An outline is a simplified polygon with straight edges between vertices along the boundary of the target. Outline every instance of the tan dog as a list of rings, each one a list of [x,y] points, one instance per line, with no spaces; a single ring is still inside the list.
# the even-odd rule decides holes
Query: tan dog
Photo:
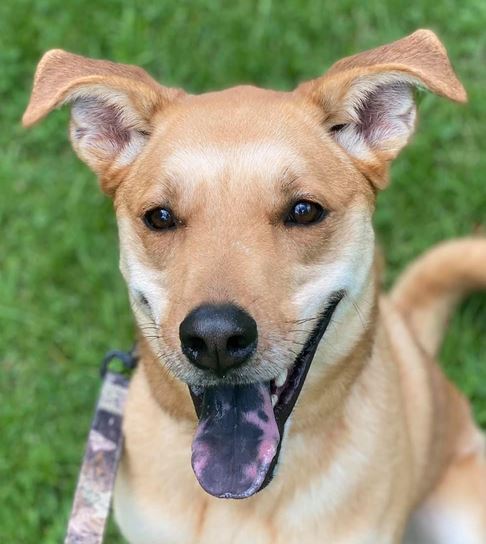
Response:
[[[130,543],[150,544],[189,543],[296,543],[371,544],[402,543],[481,544],[486,543],[486,463],[483,437],[472,420],[468,404],[444,376],[434,361],[450,311],[465,291],[486,287],[486,240],[467,239],[444,244],[414,263],[389,296],[380,296],[371,219],[377,191],[387,186],[388,166],[408,140],[415,126],[414,86],[463,103],[467,95],[450,66],[445,49],[432,32],[420,30],[402,40],[337,62],[325,75],[286,93],[246,86],[195,96],[159,85],[139,68],[81,57],[58,50],[48,52],[38,65],[32,96],[23,120],[28,127],[62,104],[72,104],[71,139],[77,154],[98,174],[103,191],[113,196],[119,226],[122,268],[140,331],[141,363],[131,385],[125,423],[126,448],[116,488],[115,513],[122,532]]]

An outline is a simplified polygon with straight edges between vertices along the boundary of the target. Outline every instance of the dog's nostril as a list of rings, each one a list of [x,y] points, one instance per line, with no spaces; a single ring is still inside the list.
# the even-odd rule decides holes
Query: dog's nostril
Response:
[[[226,347],[229,352],[237,352],[247,348],[253,342],[243,335],[235,335],[230,337],[227,341]]]
[[[190,337],[185,340],[185,344],[186,348],[196,354],[200,355],[204,354],[207,350],[207,346],[205,342],[202,338],[194,336],[195,337]]]

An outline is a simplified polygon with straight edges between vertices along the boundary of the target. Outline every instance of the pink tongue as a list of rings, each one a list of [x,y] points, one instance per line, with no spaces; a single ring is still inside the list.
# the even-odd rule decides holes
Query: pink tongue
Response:
[[[210,387],[205,389],[199,423],[192,444],[192,467],[201,486],[211,495],[223,498],[243,498],[251,496],[259,490],[277,452],[280,438],[271,402],[269,384],[265,383],[243,385]]]

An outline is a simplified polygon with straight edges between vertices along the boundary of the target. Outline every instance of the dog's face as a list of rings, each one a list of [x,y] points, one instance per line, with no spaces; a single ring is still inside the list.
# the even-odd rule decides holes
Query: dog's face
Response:
[[[320,357],[320,366],[331,365],[352,345],[355,332],[345,323],[369,286],[374,244],[371,218],[376,190],[386,185],[388,164],[406,143],[416,123],[412,89],[418,84],[456,100],[465,100],[464,90],[453,74],[441,44],[431,32],[420,31],[398,42],[339,62],[326,75],[285,94],[246,86],[197,96],[162,87],[138,68],[86,59],[58,51],[49,52],[38,67],[32,99],[23,121],[30,125],[62,102],[72,102],[71,140],[78,154],[99,175],[103,189],[114,197],[120,236],[121,266],[138,324],[161,365],[166,365],[175,376],[189,384],[200,421],[193,444],[193,468],[202,486],[214,496],[245,497],[257,492],[270,480],[280,449],[285,423],[298,397],[321,337],[327,328],[342,324],[330,357]]]
[[[218,93],[185,98],[157,123],[151,139],[117,191],[115,201],[120,233],[121,269],[129,287],[133,307],[141,328],[151,339],[152,346],[176,376],[191,384],[242,383],[273,380],[290,368],[318,318],[336,292],[346,292],[350,299],[359,295],[369,271],[373,249],[371,222],[373,194],[370,184],[320,125],[319,111],[300,96],[242,87]],[[256,324],[257,339],[251,354],[244,363],[211,368],[190,360],[184,352],[180,332],[181,325],[190,313],[204,305],[234,306],[243,310]]]

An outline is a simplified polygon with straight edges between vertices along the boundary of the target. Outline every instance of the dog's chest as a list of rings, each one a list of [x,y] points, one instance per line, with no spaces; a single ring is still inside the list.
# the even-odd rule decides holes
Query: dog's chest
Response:
[[[216,499],[205,494],[198,486],[185,454],[173,443],[173,451],[159,451],[159,460],[164,457],[164,469],[151,467],[149,459],[124,459],[117,480],[115,500],[115,513],[117,522],[124,536],[130,544],[211,544],[222,542],[229,544],[300,544],[315,543],[331,535],[334,544],[387,544],[391,542],[385,533],[378,533],[371,517],[364,526],[356,517],[356,513],[350,514],[346,504],[353,492],[350,486],[344,487],[341,482],[343,471],[337,470],[334,479],[332,474],[322,478],[317,475],[311,488],[302,490],[294,496],[278,493],[282,479],[277,479],[264,491],[249,499],[241,500],[228,500]]]
[[[374,443],[359,437],[348,446],[335,452],[325,467],[322,463],[324,449],[321,438],[322,433],[313,433],[313,437],[288,439],[275,479],[265,490],[246,500],[226,500],[210,497],[200,487],[192,471],[190,462],[193,428],[171,418],[155,402],[141,373],[137,373],[132,382],[125,417],[125,450],[117,481],[115,496],[115,516],[125,538],[132,544],[213,544],[217,542],[236,544],[303,544],[331,539],[334,544],[388,544],[387,532],[395,522],[389,497],[401,497],[403,490],[380,489],[369,482],[370,464],[378,456]],[[381,483],[396,481],[388,472],[392,466],[381,464]],[[383,510],[388,510],[387,527],[382,526]]]
[[[242,544],[250,541],[256,544],[265,544],[271,542],[278,542],[261,521],[253,516],[243,517],[232,512],[230,508],[216,508],[209,506],[207,502],[188,496],[184,501],[179,494],[172,498],[166,494],[157,498],[145,496],[141,497],[121,474],[118,480],[115,501],[115,516],[121,532],[130,544],[200,544],[220,542]]]
[[[157,501],[150,497],[140,497],[122,472],[118,480],[115,507],[115,516],[121,532],[130,544],[212,544],[217,543],[236,544],[307,544],[330,541],[336,544],[390,544],[395,543],[392,536],[369,526],[355,525],[355,520],[342,520],[336,525],[336,519],[323,513],[316,516],[315,497],[310,497],[296,508],[283,509],[273,516],[267,505],[263,504],[263,515],[256,509],[249,509],[239,501],[220,501],[220,505],[188,496],[184,502],[180,497],[160,496]],[[306,510],[308,515],[302,512]]]

